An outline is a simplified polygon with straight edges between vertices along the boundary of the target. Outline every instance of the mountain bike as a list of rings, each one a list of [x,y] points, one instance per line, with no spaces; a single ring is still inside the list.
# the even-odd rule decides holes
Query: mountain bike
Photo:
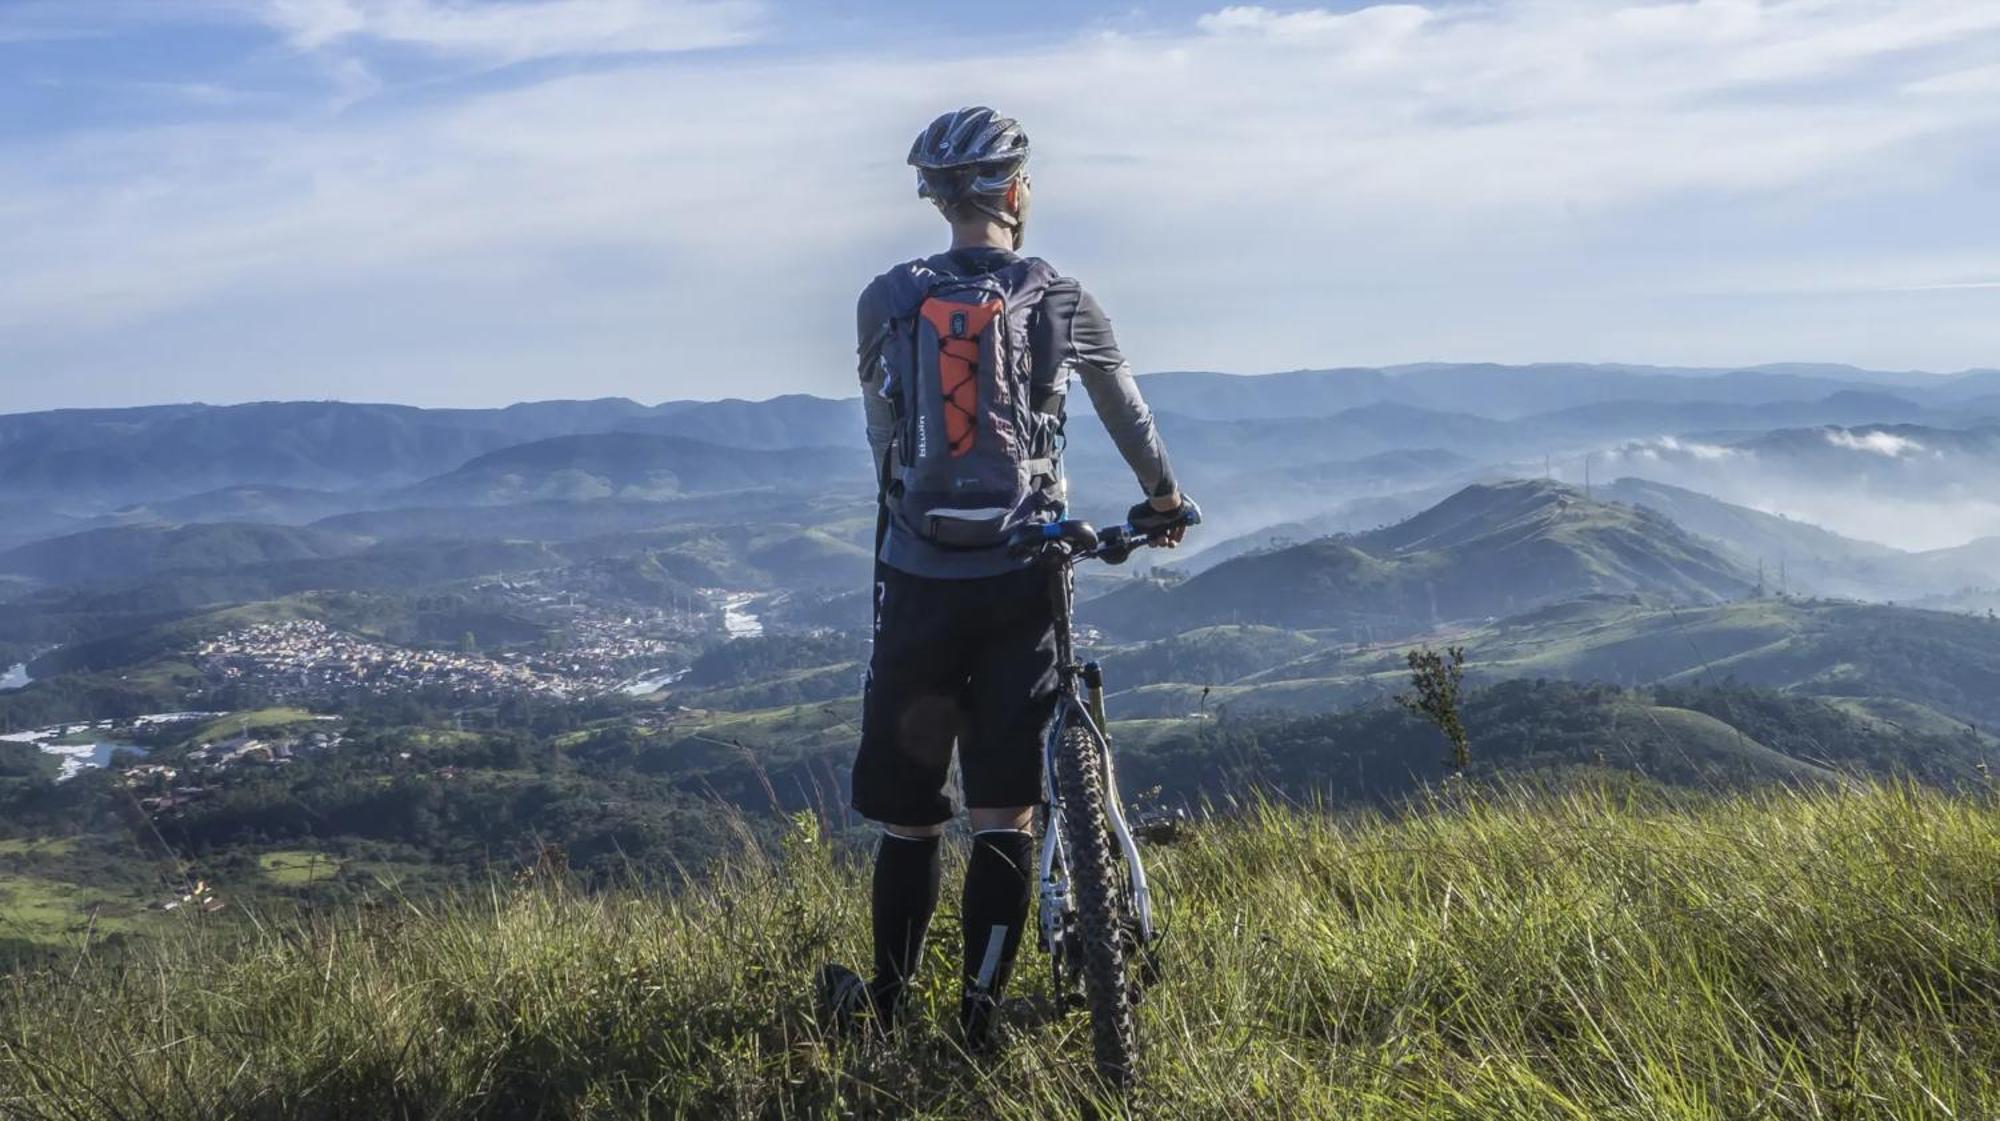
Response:
[[[1089,559],[1118,565],[1151,540],[1128,525],[1098,531],[1086,523],[1067,520],[1022,528],[1009,544],[1017,556],[1034,556],[1048,574],[1058,641],[1059,697],[1043,750],[1046,791],[1039,862],[1039,948],[1050,954],[1059,999],[1086,1004],[1090,1014],[1095,1063],[1100,1076],[1117,1087],[1132,1084],[1138,1050],[1133,1006],[1145,987],[1157,978],[1156,930],[1152,894],[1135,837],[1120,803],[1104,705],[1104,678],[1097,662],[1078,663],[1073,642],[1074,566]],[[1199,524],[1199,513],[1190,504],[1184,525]]]

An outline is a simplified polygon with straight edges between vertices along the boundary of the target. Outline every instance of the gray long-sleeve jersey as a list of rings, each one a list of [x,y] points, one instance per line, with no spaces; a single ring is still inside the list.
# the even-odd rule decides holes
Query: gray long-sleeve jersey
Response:
[[[1094,299],[1075,280],[1064,277],[1052,282],[1032,322],[1031,346],[1037,371],[1055,370],[1053,376],[1036,381],[1065,388],[1073,378],[1082,382],[1096,412],[1148,498],[1170,495],[1178,489],[1152,415],[1117,344],[1110,322]],[[868,438],[879,480],[896,431],[894,404],[881,394],[879,353],[882,325],[889,315],[888,282],[880,277],[863,292],[858,307],[858,369],[863,389]],[[1022,566],[1001,548],[986,550],[944,550],[913,535],[890,519],[880,552],[882,562],[912,575],[954,579],[997,575]],[[992,271],[1016,259],[1013,254],[997,249],[957,250],[930,260],[936,269],[963,274]]]

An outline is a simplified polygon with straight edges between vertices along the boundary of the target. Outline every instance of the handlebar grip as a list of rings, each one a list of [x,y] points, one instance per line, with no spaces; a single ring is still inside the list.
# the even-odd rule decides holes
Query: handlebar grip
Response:
[[[1098,532],[1087,522],[1065,520],[1052,525],[1060,527],[1055,536],[1075,552],[1087,552],[1096,548],[1100,539]]]
[[[1007,543],[1008,552],[1014,559],[1023,560],[1033,556],[1051,543],[1060,543],[1073,553],[1087,553],[1097,548],[1099,536],[1096,530],[1086,522],[1065,520],[1045,523],[1036,523],[1020,526],[1010,533]]]

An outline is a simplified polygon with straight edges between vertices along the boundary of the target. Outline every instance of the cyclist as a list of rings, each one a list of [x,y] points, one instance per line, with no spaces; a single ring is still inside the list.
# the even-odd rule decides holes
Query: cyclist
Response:
[[[1006,550],[1005,531],[1021,523],[1060,517],[1066,499],[1059,464],[1065,393],[1074,374],[1146,495],[1128,514],[1134,528],[1170,546],[1182,539],[1183,501],[1155,424],[1100,307],[1075,281],[1020,255],[1029,211],[1028,139],[1018,123],[984,106],[940,115],[915,141],[907,161],[918,169],[919,195],[933,203],[951,226],[949,251],[890,269],[867,287],[858,303],[859,371],[880,491],[874,646],[865,692],[861,741],[852,777],[852,805],[883,828],[872,874],[873,977],[831,964],[817,978],[822,1010],[839,1030],[893,1028],[940,894],[940,839],[955,810],[945,790],[955,743],[973,838],[963,889],[963,990],[959,1025],[968,1050],[984,1050],[1025,926],[1035,879],[1032,810],[1043,801],[1040,747],[1057,696],[1055,618],[1044,575]],[[954,474],[935,487],[924,480],[933,463]]]

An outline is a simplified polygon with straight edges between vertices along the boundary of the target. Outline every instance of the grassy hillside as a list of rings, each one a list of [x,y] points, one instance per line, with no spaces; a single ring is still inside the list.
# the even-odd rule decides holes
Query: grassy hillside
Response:
[[[1464,720],[1473,733],[1472,774],[1498,780],[1549,780],[1554,776],[1608,768],[1638,776],[1644,781],[1712,791],[1769,783],[1838,782],[1837,776],[1917,777],[1944,787],[1979,785],[1981,765],[1999,761],[1993,740],[1957,725],[1918,726],[1859,713],[1824,699],[1742,689],[1640,689],[1516,679],[1474,691],[1463,700]],[[1388,702],[1315,716],[1289,717],[1259,714],[1235,701],[1210,699],[1208,719],[1176,722],[1144,721],[1140,743],[1123,740],[1125,723],[1113,724],[1122,741],[1120,772],[1133,789],[1158,790],[1166,800],[1223,799],[1251,788],[1337,805],[1389,802],[1446,778],[1445,749],[1436,730]]]
[[[1890,606],[1827,601],[1764,599],[1697,607],[1676,607],[1615,596],[1581,600],[1477,626],[1444,629],[1426,640],[1459,643],[1469,651],[1468,679],[1489,682],[1524,676],[1637,685],[1655,683],[1715,685],[1728,681],[1806,694],[1900,700],[1948,715],[1957,724],[2000,721],[2000,702],[1989,685],[2000,672],[2000,623],[1984,618]],[[1214,700],[1249,710],[1320,711],[1392,694],[1407,683],[1403,655],[1412,642],[1330,643],[1289,663],[1236,678],[1196,679],[1177,689],[1161,686],[1114,698],[1114,710],[1130,717],[1175,714],[1206,686]]]
[[[2000,1109],[2000,936],[1992,906],[1992,870],[2000,860],[2000,815],[1991,803],[1896,788],[1843,794],[1776,794],[1667,808],[1610,795],[1466,797],[1396,821],[1269,811],[1199,829],[1185,845],[1153,850],[1169,926],[1165,979],[1142,1004],[1143,1088],[1125,1107],[1093,1100],[1082,1021],[1037,1002],[1016,1003],[1002,1054],[968,1062],[948,1034],[955,914],[948,898],[918,992],[918,1020],[890,1047],[835,1046],[811,1024],[805,978],[824,960],[859,961],[866,952],[864,864],[801,828],[775,859],[748,853],[682,894],[581,895],[542,880],[443,905],[391,905],[305,922],[268,917],[259,925],[197,921],[124,957],[72,957],[0,985],[0,1112],[19,1118],[919,1117],[924,1118],[1210,1117],[1795,1119],[1987,1117]],[[1048,976],[1031,953],[1016,992],[1045,992]]]
[[[1595,593],[1643,593],[1696,604],[1739,597],[1754,589],[1754,576],[1657,513],[1615,504],[1592,502],[1574,487],[1534,480],[1470,486],[1429,509],[1393,526],[1360,535],[1325,539],[1231,559],[1175,585],[1141,583],[1091,604],[1092,620],[1123,633],[1146,635],[1217,623],[1251,623],[1391,636],[1442,621],[1510,614],[1542,604]]]

